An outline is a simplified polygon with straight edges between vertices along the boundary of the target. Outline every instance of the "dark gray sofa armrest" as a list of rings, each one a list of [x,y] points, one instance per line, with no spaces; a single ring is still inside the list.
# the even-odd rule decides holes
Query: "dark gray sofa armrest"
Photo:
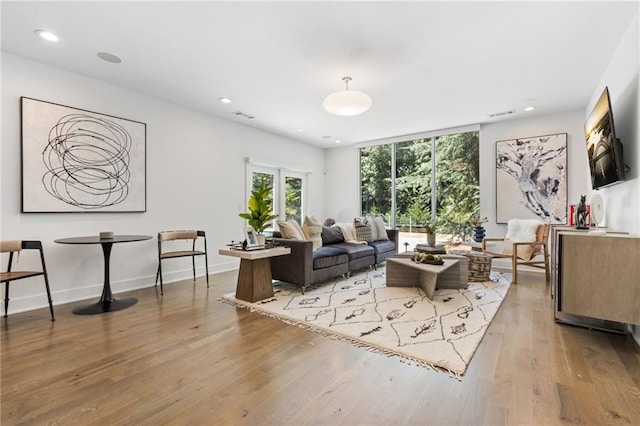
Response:
[[[398,250],[399,232],[398,230],[392,229],[387,229],[386,231],[388,236],[390,240],[395,242],[396,250],[397,251]]]
[[[274,242],[287,247],[291,248],[291,254],[284,256],[276,256],[270,258],[272,274],[272,278],[302,286],[308,285],[312,281],[313,259],[313,245],[311,241],[305,240],[296,240],[277,238],[273,238]]]

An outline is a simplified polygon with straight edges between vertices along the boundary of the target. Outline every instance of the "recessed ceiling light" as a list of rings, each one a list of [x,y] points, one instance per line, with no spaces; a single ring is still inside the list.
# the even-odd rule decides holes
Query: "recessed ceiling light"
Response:
[[[98,57],[107,62],[114,63],[120,63],[123,61],[118,57],[110,53],[106,52],[99,52],[97,55]]]
[[[226,104],[231,103],[231,99],[230,99],[226,97],[220,97],[218,100],[222,103]]]
[[[528,111],[527,112],[535,110],[537,108],[534,106],[528,106],[524,108],[524,111]]]
[[[35,34],[48,41],[57,42],[59,39],[56,35],[48,31],[39,29],[34,31]]]
[[[339,144],[340,143],[342,143],[342,141],[338,139],[339,140],[334,141]]]

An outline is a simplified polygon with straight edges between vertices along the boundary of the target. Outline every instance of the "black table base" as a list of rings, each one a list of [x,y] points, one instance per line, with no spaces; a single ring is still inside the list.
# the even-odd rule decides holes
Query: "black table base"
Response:
[[[133,298],[123,298],[110,301],[99,302],[88,305],[77,307],[72,310],[73,314],[80,315],[89,315],[115,311],[121,310],[129,307],[137,303],[137,299]]]

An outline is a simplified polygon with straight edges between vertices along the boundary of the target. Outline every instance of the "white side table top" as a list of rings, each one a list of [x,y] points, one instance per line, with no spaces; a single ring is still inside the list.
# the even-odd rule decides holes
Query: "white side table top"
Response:
[[[224,249],[219,249],[218,254],[223,255],[238,257],[244,259],[253,260],[272,257],[276,256],[287,255],[291,253],[291,249],[288,247],[276,247],[268,249],[247,251],[242,250]]]

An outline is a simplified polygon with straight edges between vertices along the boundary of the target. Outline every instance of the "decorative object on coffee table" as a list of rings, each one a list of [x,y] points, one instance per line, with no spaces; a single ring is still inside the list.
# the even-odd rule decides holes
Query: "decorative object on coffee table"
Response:
[[[436,232],[435,225],[431,223],[427,223],[426,225],[425,223],[425,229],[427,237],[427,244],[431,246],[435,246],[436,242]]]
[[[444,264],[444,260],[438,255],[430,254],[426,253],[414,252],[414,255],[412,256],[412,260],[417,263],[423,263],[436,265],[440,265]]]
[[[424,244],[418,243],[420,244],[416,244],[415,249],[416,252],[434,254],[446,254],[446,250],[444,245],[434,245]]]

